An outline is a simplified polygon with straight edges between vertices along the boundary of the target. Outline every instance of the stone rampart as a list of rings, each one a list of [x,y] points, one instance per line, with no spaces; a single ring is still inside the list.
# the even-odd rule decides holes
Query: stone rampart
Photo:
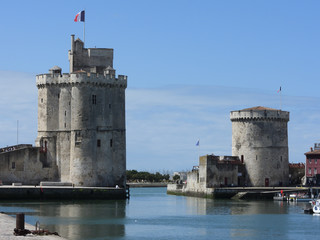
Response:
[[[258,120],[281,121],[289,121],[289,112],[285,111],[277,110],[240,110],[238,111],[231,111],[230,116],[231,121],[254,121]]]
[[[127,76],[123,75],[119,75],[117,79],[112,75],[106,75],[94,73],[73,73],[69,74],[62,74],[64,75],[56,74],[41,74],[36,76],[36,84],[38,88],[50,85],[62,85],[87,84],[91,85],[115,87],[126,88],[127,86]]]

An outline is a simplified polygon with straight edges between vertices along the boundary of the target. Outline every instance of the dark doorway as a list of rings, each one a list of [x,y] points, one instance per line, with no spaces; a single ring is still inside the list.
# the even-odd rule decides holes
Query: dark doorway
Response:
[[[269,187],[269,178],[265,178],[265,187]]]

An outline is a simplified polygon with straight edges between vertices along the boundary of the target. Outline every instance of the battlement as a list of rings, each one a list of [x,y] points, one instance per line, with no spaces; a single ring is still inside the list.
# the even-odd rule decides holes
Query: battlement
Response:
[[[111,74],[102,74],[94,73],[81,72],[77,73],[73,73],[55,74],[40,74],[36,76],[36,84],[38,88],[50,85],[69,84],[87,84],[105,86],[113,86],[117,87],[126,88],[127,86],[127,76],[123,75],[118,75],[118,78]]]
[[[79,38],[74,41],[74,35],[71,35],[71,50],[68,51],[68,56],[70,64],[70,73],[85,70],[83,71],[89,72],[93,72],[102,74],[105,70],[105,69],[109,67],[113,68],[113,49],[109,48],[84,48],[84,43]]]
[[[257,108],[252,108],[235,111],[231,111],[230,114],[230,119],[232,122],[235,121],[259,121],[263,120],[270,121],[283,121],[288,122],[289,120],[289,112],[275,109],[259,107],[255,107]]]

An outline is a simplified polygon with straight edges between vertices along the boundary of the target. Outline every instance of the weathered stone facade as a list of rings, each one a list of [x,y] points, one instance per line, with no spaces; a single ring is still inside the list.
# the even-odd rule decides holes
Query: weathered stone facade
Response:
[[[125,91],[127,84],[127,77],[122,75],[116,76],[113,67],[113,49],[103,49],[99,48],[85,49],[82,41],[78,39],[74,41],[74,35],[69,53],[70,69],[70,74],[61,74],[61,70],[58,66],[50,69],[50,73],[37,75],[38,99],[38,137],[36,141],[36,146],[40,147],[46,151],[49,156],[49,162],[56,163],[59,171],[60,181],[69,182],[82,186],[106,186],[125,185],[126,158],[125,123]]]
[[[287,186],[289,183],[288,141],[287,124],[289,120],[289,112],[263,107],[256,107],[230,112],[230,118],[232,122],[232,156],[238,156],[245,163],[247,174],[246,184],[249,186]]]
[[[218,187],[234,186],[234,187],[242,185],[244,181],[243,179],[245,176],[245,170],[244,166],[241,162],[238,157],[230,156],[223,156],[208,155],[199,157],[199,166],[196,167],[191,171],[187,173],[187,180],[186,184],[183,184],[180,190],[183,194],[197,195],[202,196],[210,195],[212,193],[212,189]],[[169,185],[168,188],[177,187],[178,186]],[[174,191],[176,189],[171,189]]]
[[[42,181],[48,181],[53,179],[58,180],[58,172],[55,165],[48,166],[50,165],[46,161],[46,154],[40,151],[40,149],[31,145],[21,144],[0,149],[0,183],[5,184],[9,184],[18,182],[24,184],[38,184]]]
[[[107,187],[126,186],[126,141],[125,118],[125,90],[127,86],[127,76],[121,75],[117,77],[113,65],[113,49],[103,48],[84,48],[84,44],[80,39],[74,40],[74,35],[71,35],[71,50],[69,50],[70,73],[62,73],[61,68],[56,66],[50,69],[48,74],[41,74],[36,76],[36,83],[38,90],[38,135],[36,141],[35,153],[30,158],[22,157],[25,168],[20,171],[27,171],[28,161],[40,161],[43,165],[38,165],[38,169],[29,168],[30,173],[26,175],[26,179],[17,178],[16,181],[32,183],[41,180],[70,182],[77,186],[103,186]],[[52,174],[48,174],[46,178],[31,178],[31,172],[39,172],[43,168],[53,169]],[[4,180],[6,175],[1,174],[0,179]],[[18,156],[15,161],[20,162]],[[7,155],[6,152],[0,155]]]

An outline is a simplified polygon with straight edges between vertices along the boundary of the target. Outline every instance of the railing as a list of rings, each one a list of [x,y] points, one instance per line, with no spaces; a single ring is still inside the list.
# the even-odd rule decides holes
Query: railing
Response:
[[[0,153],[6,152],[10,152],[15,150],[29,147],[33,147],[32,146],[31,144],[20,144],[18,145],[8,146],[4,148],[0,148]]]

